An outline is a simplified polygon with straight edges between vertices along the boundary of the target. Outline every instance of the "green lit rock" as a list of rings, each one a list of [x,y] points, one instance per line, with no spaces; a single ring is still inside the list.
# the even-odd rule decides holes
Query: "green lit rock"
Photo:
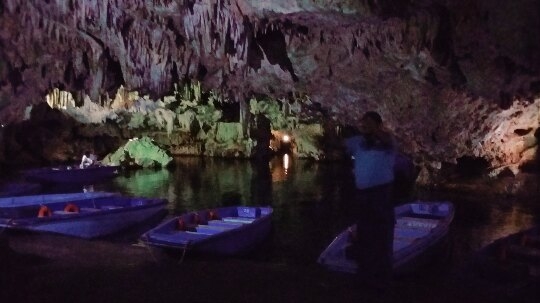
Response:
[[[280,105],[276,99],[258,100],[253,97],[250,101],[250,112],[255,115],[262,114],[266,116],[270,121],[273,129],[281,129],[287,127],[287,119]]]
[[[210,156],[227,157],[231,157],[235,158],[242,157],[250,157],[254,142],[249,138],[244,138],[244,131],[241,123],[235,122],[218,122],[215,130],[213,129],[207,133],[205,140],[205,146],[204,155]]]
[[[233,122],[229,123],[221,122],[217,122],[217,128],[216,141],[222,143],[235,142],[240,142],[243,138],[243,129],[241,123],[237,123]]]
[[[293,136],[296,144],[295,153],[298,157],[305,158],[312,158],[317,160],[321,160],[324,155],[323,150],[319,147],[319,143],[324,134],[323,128],[321,124],[299,124],[297,128],[293,132]]]
[[[145,118],[145,114],[138,112],[136,112],[131,114],[131,118],[127,126],[130,129],[136,129],[140,128],[144,126]]]
[[[144,137],[140,139],[131,139],[122,147],[113,153],[109,154],[103,160],[104,164],[122,165],[129,166],[134,165],[142,167],[166,167],[173,159],[168,153],[156,145],[153,140],[147,137]]]

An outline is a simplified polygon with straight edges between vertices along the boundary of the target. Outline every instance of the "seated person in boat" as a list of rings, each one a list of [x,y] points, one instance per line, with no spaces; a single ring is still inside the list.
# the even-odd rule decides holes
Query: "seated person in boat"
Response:
[[[79,166],[81,169],[89,167],[93,165],[97,165],[99,163],[97,160],[97,156],[91,152],[90,151],[86,151],[83,155],[80,166]]]

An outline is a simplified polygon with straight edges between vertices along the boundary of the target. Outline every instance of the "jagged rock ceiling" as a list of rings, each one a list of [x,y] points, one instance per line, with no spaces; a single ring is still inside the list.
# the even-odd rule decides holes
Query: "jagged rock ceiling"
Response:
[[[68,0],[5,0],[0,3],[0,122],[5,123],[20,120],[27,105],[45,101],[43,96],[54,88],[70,91],[81,100],[84,93],[96,102],[106,95],[112,96],[120,86],[158,97],[171,91],[173,84],[186,79],[198,79],[207,88],[219,89],[232,100],[243,102],[254,92],[278,97],[303,92],[328,111],[330,118],[353,125],[366,109],[377,109],[400,138],[405,150],[435,161],[454,161],[460,156],[469,155],[487,158],[494,166],[519,162],[526,143],[530,145],[531,137],[539,123],[540,61],[540,1],[530,0],[413,1],[369,0],[224,0],[218,1],[176,0]]]

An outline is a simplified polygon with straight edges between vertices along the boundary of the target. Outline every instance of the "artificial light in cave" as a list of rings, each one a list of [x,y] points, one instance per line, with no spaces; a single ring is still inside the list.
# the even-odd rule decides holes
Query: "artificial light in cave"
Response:
[[[283,142],[286,143],[290,142],[290,136],[286,135],[284,135],[282,139]]]

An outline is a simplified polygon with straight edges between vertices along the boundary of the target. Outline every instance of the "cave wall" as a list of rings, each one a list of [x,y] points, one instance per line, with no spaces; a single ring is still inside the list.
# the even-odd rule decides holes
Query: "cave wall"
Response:
[[[421,162],[435,169],[445,162],[453,163],[462,156],[485,158],[495,167],[520,164],[525,156],[537,148],[538,142],[532,134],[539,126],[540,62],[540,3],[534,0],[503,1],[475,0],[471,1],[293,0],[265,1],[248,0],[184,1],[161,0],[147,1],[139,0],[39,1],[5,0],[0,5],[0,122],[7,123],[20,120],[27,105],[43,102],[45,94],[56,88],[72,92],[76,104],[83,104],[85,94],[97,104],[114,95],[120,86],[157,98],[172,92],[174,84],[185,79],[199,79],[205,88],[219,90],[233,101],[242,102],[254,92],[280,98],[296,92],[306,94],[328,112],[328,118],[355,125],[365,110],[378,110],[398,137],[403,149]]]

